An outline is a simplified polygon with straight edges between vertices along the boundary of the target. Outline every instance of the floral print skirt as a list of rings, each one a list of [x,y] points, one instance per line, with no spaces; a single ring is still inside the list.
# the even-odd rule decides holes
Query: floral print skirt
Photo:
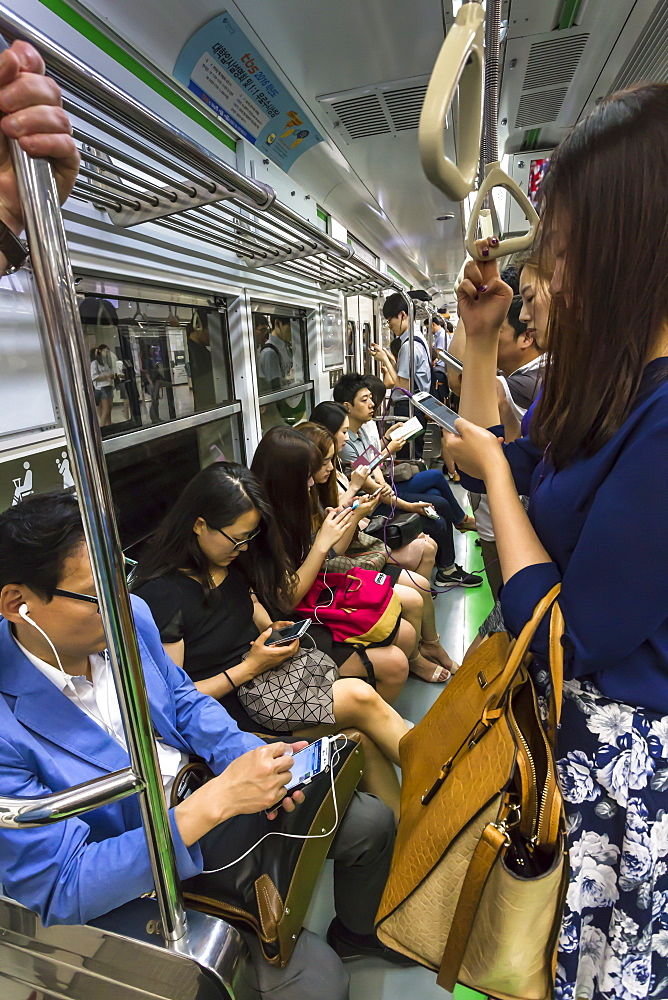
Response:
[[[586,681],[566,682],[558,748],[560,781],[564,797],[570,849],[570,879],[560,940],[555,995],[556,1000],[637,1000],[668,997],[668,718],[604,698],[593,684]]]

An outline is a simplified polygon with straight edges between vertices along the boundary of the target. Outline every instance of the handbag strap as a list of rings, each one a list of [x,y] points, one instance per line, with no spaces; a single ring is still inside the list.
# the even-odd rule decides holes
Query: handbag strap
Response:
[[[438,985],[452,993],[457,982],[486,882],[495,863],[506,843],[506,835],[502,829],[490,823],[485,828],[470,861],[459,897],[437,979]]]

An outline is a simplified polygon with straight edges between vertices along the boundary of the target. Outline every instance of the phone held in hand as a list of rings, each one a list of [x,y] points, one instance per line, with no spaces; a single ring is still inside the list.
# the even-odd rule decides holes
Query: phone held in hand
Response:
[[[293,755],[293,762],[289,782],[286,786],[286,795],[303,788],[310,783],[319,775],[329,770],[332,738],[328,737],[323,737]],[[266,811],[272,812],[279,808],[281,801]]]
[[[367,502],[371,499],[375,498],[380,493],[383,488],[381,485],[374,493],[362,496],[356,496],[351,505],[351,509],[354,510],[358,508],[362,503]]]
[[[455,422],[458,418],[458,414],[427,392],[420,392],[412,396],[412,401],[414,405],[438,424],[453,433],[459,435],[454,425]]]
[[[301,638],[308,629],[312,622],[311,617],[273,631],[269,638],[265,641],[265,646],[284,645],[291,643],[295,639]]]

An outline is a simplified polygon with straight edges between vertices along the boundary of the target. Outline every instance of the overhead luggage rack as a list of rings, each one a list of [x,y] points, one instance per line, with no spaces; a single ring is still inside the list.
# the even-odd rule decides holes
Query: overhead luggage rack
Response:
[[[219,248],[225,261],[250,269],[273,269],[318,286],[322,291],[339,289],[346,293],[373,292],[393,286],[390,278],[358,257],[350,246],[337,241],[278,201],[272,187],[241,173],[22,20],[0,4],[0,13],[7,36],[27,39],[39,49],[53,75],[63,87],[63,103],[74,122],[74,135],[82,153],[82,167],[72,196],[105,211],[115,227],[126,228],[152,223]]]

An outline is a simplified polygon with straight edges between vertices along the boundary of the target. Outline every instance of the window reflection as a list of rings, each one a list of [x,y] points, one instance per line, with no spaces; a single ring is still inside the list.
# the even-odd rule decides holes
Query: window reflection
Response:
[[[229,401],[231,395],[227,348],[228,334],[225,315],[216,308],[124,298],[107,298],[87,293],[80,299],[80,313],[90,357],[90,371],[94,389],[99,423],[105,436],[121,433],[138,427],[161,423],[212,409]]]
[[[277,401],[264,404],[260,401],[260,415],[262,435],[273,426],[286,425],[293,426],[308,418],[313,406],[313,394],[311,390],[293,395]]]
[[[306,322],[303,317],[281,313],[280,306],[273,307],[253,305],[253,330],[259,397],[286,389],[293,385],[299,385],[307,381],[307,337]]]

